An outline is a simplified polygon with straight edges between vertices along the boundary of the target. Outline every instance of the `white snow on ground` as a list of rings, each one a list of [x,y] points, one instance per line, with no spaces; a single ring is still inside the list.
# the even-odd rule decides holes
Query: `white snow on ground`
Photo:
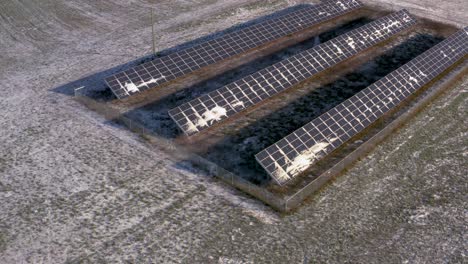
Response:
[[[52,1],[39,1],[7,1],[0,6],[0,57],[0,76],[3,81],[0,120],[0,258],[2,263],[111,263],[134,262],[178,263],[182,262],[209,263],[220,260],[273,263],[340,262],[351,255],[356,263],[378,261],[383,258],[397,261],[409,259],[411,263],[443,262],[448,259],[463,260],[466,206],[464,176],[466,127],[466,87],[457,87],[418,115],[412,122],[338,180],[346,179],[344,184],[326,188],[317,198],[326,197],[320,204],[310,203],[292,215],[281,216],[254,199],[195,173],[184,173],[177,169],[178,161],[147,145],[132,133],[108,121],[74,101],[65,92],[73,91],[72,87],[58,91],[54,89],[150,53],[151,44],[147,8],[156,3],[159,15],[157,29],[161,34],[161,48],[169,47],[285,7],[284,2],[257,1],[259,5],[243,9],[242,13],[236,12],[238,6],[256,1],[141,1]],[[409,142],[384,163],[379,158],[401,141]],[[354,247],[335,248],[340,242]],[[82,81],[70,86],[82,87]],[[375,197],[371,195],[376,189],[380,190]],[[416,151],[420,158],[411,158]],[[432,206],[423,205],[429,199]],[[400,229],[412,231],[398,233]]]

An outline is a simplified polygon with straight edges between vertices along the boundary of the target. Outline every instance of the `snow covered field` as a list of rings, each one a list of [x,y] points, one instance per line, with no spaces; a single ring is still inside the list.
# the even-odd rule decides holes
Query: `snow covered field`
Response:
[[[437,263],[466,261],[467,178],[468,80],[449,91],[428,107],[403,128],[345,174],[332,183],[293,215],[280,215],[258,202],[192,168],[180,165],[164,154],[150,147],[124,128],[110,124],[72,99],[73,87],[103,84],[78,81],[88,76],[105,77],[108,73],[102,71],[148,55],[151,49],[148,7],[153,6],[158,10],[157,30],[160,34],[159,47],[165,49],[293,5],[294,1],[217,0],[175,1],[114,0],[110,1],[14,1],[0,4],[0,73],[3,95],[0,103],[0,263],[254,263],[340,263],[347,261],[363,263]]]

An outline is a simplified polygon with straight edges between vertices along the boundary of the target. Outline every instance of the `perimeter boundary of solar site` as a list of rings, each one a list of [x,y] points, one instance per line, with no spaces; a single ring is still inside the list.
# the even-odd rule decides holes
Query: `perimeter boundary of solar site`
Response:
[[[324,185],[340,174],[351,165],[363,157],[388,136],[403,125],[416,114],[423,109],[432,101],[444,92],[450,89],[452,84],[459,81],[462,76],[468,72],[468,61],[462,59],[461,61],[448,70],[447,74],[443,74],[437,77],[422,88],[424,91],[413,100],[410,101],[415,104],[410,106],[401,113],[392,113],[398,116],[378,132],[344,157],[337,163],[293,194],[283,198],[279,197],[273,193],[260,186],[254,184],[210,161],[196,154],[189,152],[183,147],[168,139],[159,136],[149,130],[143,125],[131,119],[124,116],[120,111],[87,96],[86,89],[80,88],[75,90],[74,99],[84,105],[88,108],[100,114],[107,120],[115,122],[120,122],[132,131],[140,135],[152,144],[157,143],[158,151],[161,150],[178,160],[189,161],[200,167],[224,182],[262,201],[278,211],[285,213],[290,212],[300,206],[303,202]],[[425,90],[424,87],[430,87]]]

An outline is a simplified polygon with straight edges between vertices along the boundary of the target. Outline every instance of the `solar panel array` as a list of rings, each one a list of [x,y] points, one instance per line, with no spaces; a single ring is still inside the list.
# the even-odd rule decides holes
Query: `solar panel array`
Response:
[[[169,114],[186,135],[191,136],[243,110],[277,94],[301,82],[322,71],[335,65],[392,36],[416,23],[406,10],[403,10],[385,17],[342,35],[336,38],[307,50],[246,77],[170,110]]]
[[[118,73],[105,79],[106,82],[117,98],[121,99],[152,88],[197,70],[203,67],[242,53],[262,45],[290,34],[298,32],[309,27],[334,18],[356,9],[362,7],[361,3],[355,0],[340,0],[338,1],[329,1],[325,3],[304,8],[286,15],[257,24],[222,36],[205,42],[201,44],[137,66],[128,70]]]
[[[281,185],[287,182],[310,167],[311,165],[337,148],[349,139],[363,130],[420,88],[429,82],[459,60],[468,54],[468,28],[465,28],[432,48],[339,105],[256,155],[256,159],[271,176]]]

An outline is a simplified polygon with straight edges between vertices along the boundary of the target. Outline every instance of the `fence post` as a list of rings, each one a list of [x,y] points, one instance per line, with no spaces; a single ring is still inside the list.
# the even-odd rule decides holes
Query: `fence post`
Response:
[[[154,11],[152,7],[151,10],[151,20],[152,36],[152,46],[153,56],[156,57],[156,48],[155,37],[154,20]]]

